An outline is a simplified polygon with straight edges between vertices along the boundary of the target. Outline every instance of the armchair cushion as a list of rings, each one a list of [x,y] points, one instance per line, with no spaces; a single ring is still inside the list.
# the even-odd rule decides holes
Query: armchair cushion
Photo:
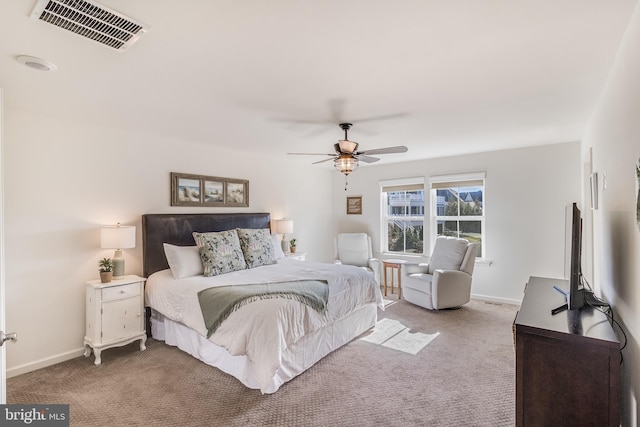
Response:
[[[418,267],[418,264],[406,264],[401,267],[401,269],[406,271],[401,271],[405,277],[411,278],[411,280],[404,279],[402,282],[403,289],[414,289],[418,291],[426,293],[431,295],[431,286],[433,278],[433,275],[427,273],[426,271],[422,272],[416,272],[410,273],[408,272],[417,267]]]
[[[373,273],[377,283],[380,283],[380,277],[382,270],[382,263],[380,260],[373,258],[373,254],[370,235],[363,233],[339,233],[335,239],[334,247],[335,263],[358,266]]]
[[[369,238],[366,233],[342,233],[337,235],[337,259],[341,261],[342,264],[353,265],[363,267],[368,267],[370,257],[371,259]]]
[[[425,274],[428,274],[429,270],[429,264],[423,263],[418,264],[414,263],[405,263],[402,268],[404,274],[418,277],[417,276]]]
[[[433,274],[435,270],[460,270],[463,261],[468,248],[469,243],[467,240],[453,237],[441,237],[437,239],[429,265],[429,273]]]

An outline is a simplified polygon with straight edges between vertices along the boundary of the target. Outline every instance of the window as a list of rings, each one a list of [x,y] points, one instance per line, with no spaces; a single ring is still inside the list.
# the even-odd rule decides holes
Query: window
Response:
[[[398,180],[380,182],[381,191],[382,245],[382,251],[403,254],[422,254],[424,250],[424,228],[425,200],[424,177]]]
[[[484,201],[484,173],[456,175],[433,177],[430,178],[432,215],[431,235],[434,243],[437,236],[451,236],[463,238],[479,244],[477,257],[483,257],[485,241],[484,236],[485,231],[484,222],[484,214],[485,210]]]

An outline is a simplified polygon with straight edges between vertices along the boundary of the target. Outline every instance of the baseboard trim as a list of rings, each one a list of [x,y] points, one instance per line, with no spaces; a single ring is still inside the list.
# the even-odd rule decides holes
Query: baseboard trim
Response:
[[[521,305],[522,300],[510,299],[490,296],[477,294],[471,294],[471,298],[478,300],[486,301],[490,302],[507,304],[516,305],[518,306]]]
[[[14,377],[26,373],[51,366],[84,355],[84,347],[78,349],[46,358],[7,369],[6,373],[8,378]]]

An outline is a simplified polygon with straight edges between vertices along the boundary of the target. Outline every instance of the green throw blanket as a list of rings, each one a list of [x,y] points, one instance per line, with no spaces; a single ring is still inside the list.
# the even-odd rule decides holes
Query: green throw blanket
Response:
[[[301,280],[297,281],[278,282],[259,284],[235,285],[208,288],[198,292],[199,303],[202,311],[209,338],[226,318],[234,311],[251,302],[262,299],[279,298],[294,299],[308,305],[319,312],[323,312],[326,307],[329,292],[327,280]]]

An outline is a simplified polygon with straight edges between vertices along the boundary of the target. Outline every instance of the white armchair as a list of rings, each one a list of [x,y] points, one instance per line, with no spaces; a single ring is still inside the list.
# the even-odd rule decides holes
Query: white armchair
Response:
[[[371,240],[370,236],[365,233],[339,233],[334,241],[334,247],[335,263],[358,266],[373,273],[377,283],[380,284],[380,277],[382,265],[381,261],[373,257]]]
[[[429,264],[416,264],[406,263],[401,265],[401,271],[403,291],[403,298],[407,301],[431,310],[459,307],[469,302],[470,298],[472,277],[478,247],[478,243],[470,243],[464,239],[445,237],[438,237]]]

